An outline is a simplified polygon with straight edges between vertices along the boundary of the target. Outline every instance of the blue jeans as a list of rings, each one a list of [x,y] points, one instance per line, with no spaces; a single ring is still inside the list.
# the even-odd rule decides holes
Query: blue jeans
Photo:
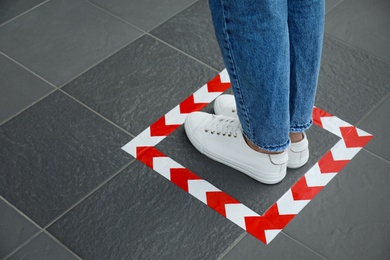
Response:
[[[289,132],[303,132],[312,125],[312,114],[319,71],[324,27],[324,0],[209,0],[216,35],[221,51],[224,62],[230,77],[237,106],[237,111],[245,137],[261,149],[274,152],[285,150],[290,143]]]

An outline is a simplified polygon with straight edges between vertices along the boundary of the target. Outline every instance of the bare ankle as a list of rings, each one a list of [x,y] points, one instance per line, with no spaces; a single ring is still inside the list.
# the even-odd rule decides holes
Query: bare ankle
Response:
[[[289,134],[291,142],[295,143],[300,141],[303,140],[304,136],[303,133],[291,133]]]

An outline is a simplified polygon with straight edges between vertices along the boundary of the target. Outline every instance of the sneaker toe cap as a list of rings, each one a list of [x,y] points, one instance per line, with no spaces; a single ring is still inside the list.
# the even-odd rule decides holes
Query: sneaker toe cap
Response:
[[[211,117],[212,117],[212,115],[202,112],[194,112],[190,114],[189,114],[186,119],[185,122],[185,127],[186,131],[190,131],[193,132],[200,127],[203,123],[205,121]]]
[[[214,110],[216,114],[223,114],[225,109],[232,107],[235,107],[235,100],[233,95],[225,94],[223,94],[216,98],[216,99],[214,103]]]

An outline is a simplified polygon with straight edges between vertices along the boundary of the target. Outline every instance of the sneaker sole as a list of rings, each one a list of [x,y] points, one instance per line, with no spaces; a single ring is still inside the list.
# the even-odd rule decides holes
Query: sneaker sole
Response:
[[[194,147],[201,153],[214,160],[237,170],[262,183],[267,184],[274,184],[278,183],[284,179],[286,175],[287,170],[286,169],[280,173],[282,175],[275,178],[271,178],[266,175],[270,175],[272,174],[261,172],[263,173],[257,174],[253,173],[250,169],[244,168],[240,166],[233,163],[225,158],[212,153],[210,153],[203,149],[202,145],[196,140],[197,139],[192,138],[191,130],[189,129],[188,128],[187,124],[184,124],[185,130],[188,138]]]

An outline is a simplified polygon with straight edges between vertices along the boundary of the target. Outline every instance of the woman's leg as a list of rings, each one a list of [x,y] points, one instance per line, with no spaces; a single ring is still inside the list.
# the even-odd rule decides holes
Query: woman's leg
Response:
[[[312,110],[314,103],[320,65],[324,26],[324,0],[288,0],[288,21],[290,49],[290,108],[290,132],[295,133],[301,133],[311,126],[312,122]]]
[[[289,146],[290,116],[290,43],[288,21],[288,9],[287,0],[264,0],[260,1],[254,0],[209,0],[216,34],[221,50],[225,65],[229,73],[237,106],[237,110],[244,134],[249,141],[261,149],[272,152],[284,151]]]

